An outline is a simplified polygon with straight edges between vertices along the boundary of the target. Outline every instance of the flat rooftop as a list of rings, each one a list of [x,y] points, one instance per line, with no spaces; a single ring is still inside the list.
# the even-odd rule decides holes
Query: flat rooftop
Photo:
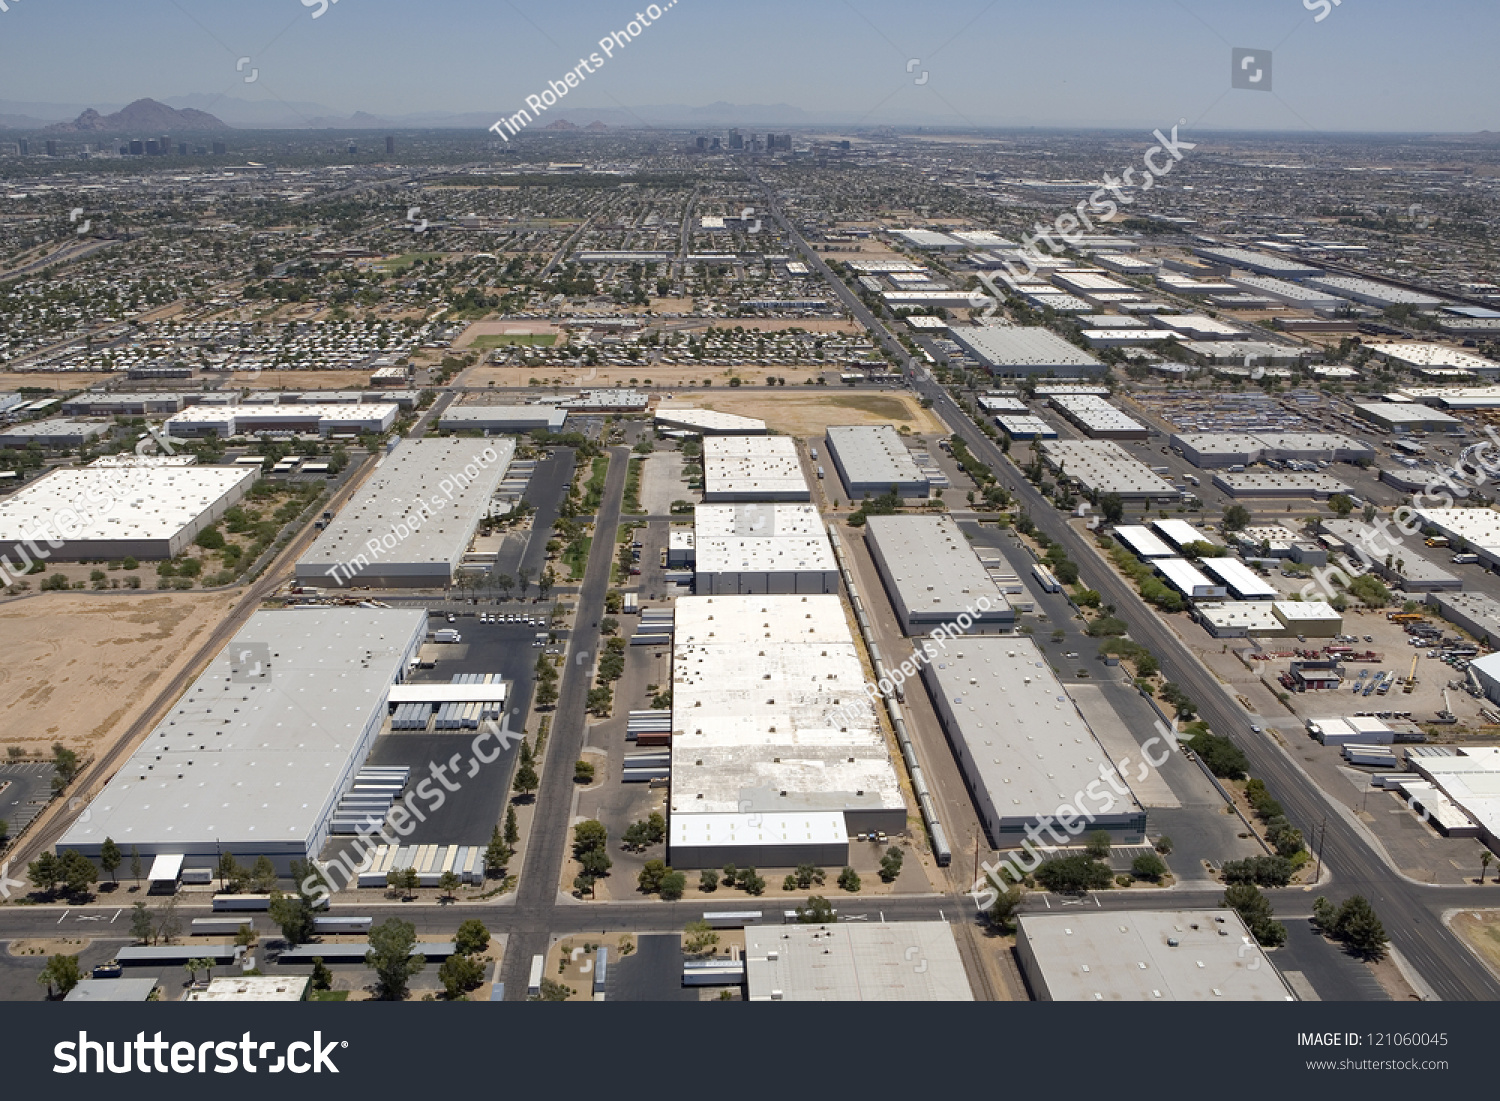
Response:
[[[988,366],[996,370],[1065,368],[1103,369],[1101,361],[1043,327],[1029,327],[985,325],[977,327],[955,327],[951,331],[952,338]],[[1085,310],[1093,308],[1080,301]]]
[[[254,845],[305,844],[315,833],[358,762],[354,757],[370,726],[384,722],[388,693],[425,635],[426,610],[329,608],[258,611],[192,684],[59,841],[58,848],[96,846],[110,836],[125,850],[138,844],[144,855],[168,852],[212,853],[220,843],[241,854]]]
[[[967,779],[984,793],[984,799],[1003,820],[1032,820],[1041,815],[1056,815],[1060,806],[1077,806],[1078,794],[1115,767],[1035,642],[1026,636],[967,636],[951,640],[937,659],[923,666],[923,676],[933,693],[943,698],[959,729],[949,729],[950,738],[964,742],[977,774]],[[1144,812],[1133,794],[1111,795],[1110,816]],[[1092,802],[1087,809],[1100,811]]]
[[[163,465],[135,465],[57,469],[0,500],[0,545],[12,545],[45,529],[68,542],[144,540],[170,540],[236,491],[246,489],[255,481],[258,471],[232,467]],[[61,532],[58,527],[59,514],[71,509],[78,519]]]
[[[1177,498],[1179,494],[1175,488],[1114,442],[1106,440],[1054,440],[1043,442],[1043,452],[1054,467],[1062,465],[1065,475],[1076,478],[1085,488],[1132,497]]]
[[[1039,997],[1055,1001],[1295,1001],[1292,991],[1234,910],[1097,911],[1077,908],[1068,913],[1025,913],[1018,919],[1018,950]]]
[[[763,434],[767,431],[766,421],[733,414],[685,406],[658,406],[655,413],[656,425],[708,434],[738,434],[742,435]]]
[[[1090,395],[1059,395],[1050,399],[1053,406],[1089,432],[1121,432],[1146,433],[1146,427],[1101,397]]]
[[[1242,562],[1234,558],[1218,557],[1200,559],[1202,570],[1218,579],[1241,599],[1277,599],[1280,595],[1278,591]]]
[[[519,429],[560,429],[566,421],[567,411],[548,405],[465,405],[449,405],[440,416],[440,427],[458,430],[480,428],[497,424],[513,426]]]
[[[1116,525],[1112,534],[1138,557],[1142,559],[1169,558],[1176,557],[1176,551],[1150,531],[1147,527],[1140,525]]]
[[[989,610],[974,617],[981,622],[1014,620],[1009,604],[974,551],[970,543],[951,516],[895,515],[868,517],[865,536],[873,544],[880,569],[900,618],[956,618],[960,613],[974,609],[979,599],[988,598]]]
[[[1326,474],[1289,471],[1254,471],[1239,472],[1221,471],[1214,474],[1213,482],[1232,496],[1273,496],[1325,498],[1336,494],[1349,492],[1349,486]]]
[[[927,922],[802,924],[747,926],[745,930],[746,991],[749,1001],[869,1001],[934,1002],[973,1001],[973,997],[951,927],[944,921]]]
[[[835,595],[684,596],[675,605],[671,813],[904,810],[905,803],[884,733],[864,688],[867,679],[841,599]]]
[[[516,450],[515,439],[501,437],[486,441],[456,438],[407,439],[382,459],[379,467],[330,523],[297,565],[298,577],[313,578],[364,555],[370,562],[372,575],[399,565],[458,565]],[[398,535],[396,545],[375,555],[369,546],[389,534]],[[457,484],[466,469],[478,467],[481,460],[486,464],[466,486]],[[424,518],[418,507],[426,503],[433,515]],[[400,524],[411,533],[400,538],[396,525]],[[498,457],[492,460],[482,459],[487,449]]]
[[[829,538],[816,508],[809,504],[786,503],[700,504],[695,511],[696,570],[701,573],[824,572],[838,569]]]
[[[705,436],[702,443],[705,477],[705,494],[707,499],[729,495],[750,499],[762,494],[766,500],[777,499],[808,500],[810,493],[793,438],[784,436],[730,435],[726,436]]]
[[[856,487],[879,486],[878,492],[884,492],[888,486],[907,486],[917,483],[927,485],[927,477],[917,465],[901,436],[889,425],[869,426],[831,426],[827,428],[827,443],[835,453],[849,490],[854,493]]]
[[[1490,508],[1421,508],[1413,510],[1425,523],[1434,526],[1451,539],[1460,538],[1472,546],[1493,551],[1500,551],[1500,511]]]

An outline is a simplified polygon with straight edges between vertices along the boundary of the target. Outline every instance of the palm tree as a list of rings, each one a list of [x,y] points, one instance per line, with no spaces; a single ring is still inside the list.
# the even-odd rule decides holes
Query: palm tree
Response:
[[[1485,883],[1488,867],[1492,862],[1494,858],[1492,853],[1486,848],[1481,854],[1481,864],[1482,868],[1480,881],[1481,885]]]

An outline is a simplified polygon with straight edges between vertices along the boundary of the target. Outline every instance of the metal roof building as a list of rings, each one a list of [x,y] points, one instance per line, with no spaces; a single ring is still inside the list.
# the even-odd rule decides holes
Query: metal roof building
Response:
[[[58,417],[42,421],[8,426],[0,434],[0,447],[23,448],[33,443],[42,448],[77,448],[102,435],[111,426],[104,422]]]
[[[1171,437],[1171,445],[1201,470],[1266,461],[1316,461],[1339,462],[1373,461],[1376,454],[1374,446],[1341,434],[1277,432],[1259,433],[1178,433]]]
[[[1234,910],[1090,911],[1079,908],[1067,913],[1026,913],[1019,918],[1016,948],[1023,971],[1039,1001],[1279,1001],[1296,1001],[1292,990]]]
[[[1222,542],[1212,533],[1182,520],[1153,520],[1150,526],[1167,542],[1180,552],[1189,543],[1202,542],[1215,546],[1222,546]]]
[[[1437,607],[1443,618],[1457,625],[1481,642],[1488,640],[1491,645],[1500,643],[1500,602],[1485,594],[1476,592],[1457,592],[1453,593],[1432,593],[1427,596],[1428,604]]]
[[[296,576],[300,582],[320,586],[364,585],[374,587],[447,587],[505,474],[516,447],[515,439],[500,438],[487,442],[458,438],[407,439],[382,459],[379,467],[332,521],[296,565]]]
[[[1413,402],[1379,402],[1375,403],[1353,403],[1353,409],[1358,416],[1398,433],[1413,431],[1434,431],[1460,435],[1465,430],[1463,422],[1438,410]]]
[[[1309,497],[1316,500],[1324,500],[1336,494],[1349,493],[1351,489],[1347,485],[1323,473],[1260,470],[1254,471],[1222,471],[1213,475],[1212,484],[1234,498],[1282,498]]]
[[[1277,600],[1281,594],[1240,560],[1224,557],[1200,559],[1202,569],[1222,582],[1230,594],[1239,600]]]
[[[956,522],[948,515],[871,516],[866,523],[866,542],[899,622],[907,635],[924,634],[940,624],[955,624],[962,613],[974,619],[968,632],[979,633],[1013,630],[1016,615]],[[986,611],[976,608],[981,599],[989,601]]]
[[[697,595],[838,593],[838,569],[826,531],[816,508],[809,504],[779,503],[700,505],[695,511],[694,547]]]
[[[1423,524],[1433,527],[1455,544],[1462,542],[1467,551],[1477,554],[1482,562],[1490,569],[1500,568],[1500,512],[1492,508],[1421,508],[1413,510]]]
[[[167,435],[183,438],[209,436],[230,437],[268,432],[289,434],[350,435],[361,433],[384,433],[392,428],[399,413],[399,405],[391,403],[337,404],[333,403],[296,404],[194,405],[168,418],[163,426]]]
[[[1320,268],[1280,255],[1233,247],[1200,247],[1193,250],[1196,255],[1211,262],[1254,272],[1258,274],[1288,279],[1303,279],[1324,274]]]
[[[972,1001],[973,996],[951,927],[944,921],[867,924],[853,923],[747,926],[745,930],[746,997],[751,1001],[899,1001],[903,1002]]]
[[[905,831],[907,809],[887,741],[865,687],[866,677],[840,597],[831,595],[685,596],[676,603],[672,675],[673,709],[671,816],[712,814],[754,816],[816,812],[843,813],[846,832]],[[716,860],[750,863],[730,854]],[[673,866],[686,866],[674,851]]]
[[[1176,489],[1114,442],[1105,440],[1054,440],[1043,443],[1043,453],[1050,464],[1064,476],[1075,478],[1083,489],[1103,494],[1114,493],[1127,500],[1179,500],[1180,494]]]
[[[1156,559],[1150,563],[1162,576],[1167,583],[1188,599],[1222,599],[1227,595],[1225,586],[1215,584],[1192,564],[1181,558]]]
[[[1145,425],[1130,417],[1101,397],[1090,395],[1059,395],[1051,398],[1051,405],[1090,438],[1140,440],[1149,439],[1151,432]]]
[[[949,334],[963,349],[997,375],[1024,377],[1031,374],[1076,376],[1101,374],[1105,367],[1101,361],[1043,327],[1022,327],[1006,325],[984,325],[976,327],[954,327]],[[1083,313],[1094,308],[1080,301]]]
[[[142,461],[130,464],[57,469],[0,500],[0,552],[10,555],[9,561],[32,560],[22,544],[26,539],[56,541],[47,553],[55,559],[167,559],[179,553],[202,531],[242,498],[258,477],[258,468],[187,466],[175,461]]]
[[[776,501],[810,501],[810,490],[792,438],[784,436],[733,436],[705,436],[702,446],[704,469],[704,501],[709,502]]]
[[[1079,830],[1062,834],[1063,839],[1097,829],[1107,830],[1116,841],[1135,843],[1143,840],[1147,816],[1079,710],[1030,637],[952,639],[938,658],[924,665],[921,673],[975,801],[980,820],[997,848],[1020,847],[1028,829],[1045,816],[1059,825],[1063,807]]]
[[[768,429],[765,421],[733,414],[686,406],[658,406],[655,413],[655,423],[658,428],[675,429],[703,435],[764,435]]]
[[[857,500],[867,495],[879,495],[894,489],[902,497],[927,497],[930,491],[929,478],[917,465],[901,436],[890,424],[869,426],[831,426],[825,431],[829,453],[851,500]]]
[[[403,676],[425,637],[426,610],[318,608],[257,612],[200,675],[58,842],[58,849],[76,849],[95,860],[106,836],[146,857],[180,853],[208,864],[228,852],[247,864],[264,854],[285,874],[291,861],[319,855],[337,806],[386,721],[388,692]]]
[[[1138,558],[1144,560],[1172,558],[1177,556],[1177,552],[1151,532],[1147,527],[1139,525],[1119,525],[1114,528],[1112,534]]]
[[[527,433],[537,430],[556,432],[562,430],[568,414],[565,410],[549,405],[450,405],[439,417],[439,428],[446,431],[481,431],[485,433]]]
[[[1305,285],[1350,299],[1361,304],[1383,309],[1395,306],[1411,306],[1424,311],[1434,311],[1446,304],[1443,299],[1383,283],[1357,277],[1321,273],[1304,279]]]

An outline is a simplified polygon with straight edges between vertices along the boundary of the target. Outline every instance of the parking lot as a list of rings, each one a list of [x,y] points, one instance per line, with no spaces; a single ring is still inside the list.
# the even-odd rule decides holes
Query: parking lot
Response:
[[[51,797],[51,782],[55,768],[49,763],[0,764],[0,820],[7,824],[7,836],[17,838],[46,806]]]

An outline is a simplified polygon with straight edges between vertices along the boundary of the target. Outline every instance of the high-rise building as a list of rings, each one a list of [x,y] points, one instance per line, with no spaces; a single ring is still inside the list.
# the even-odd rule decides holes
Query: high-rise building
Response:
[[[51,157],[56,157],[58,153],[57,141],[48,139],[45,143],[46,156]]]
[[[23,156],[29,155],[30,149],[30,145],[28,139],[20,139],[18,142],[19,153]]]
[[[129,143],[129,154],[133,156],[140,156],[145,154],[146,150],[145,143],[139,139],[131,139]]]
[[[744,146],[742,135],[738,129],[731,129],[729,132],[729,148],[732,150],[741,150]]]
[[[721,139],[718,137],[714,137],[710,147],[710,151],[722,151]]]
[[[707,151],[708,139],[702,135],[696,138],[696,148],[700,151]]]
[[[395,140],[393,136],[386,136],[385,141],[386,155],[389,157],[395,155]]]
[[[155,156],[160,154],[160,147],[157,139],[147,139],[144,144],[144,153],[148,156]]]
[[[178,142],[178,155],[184,157],[188,156],[188,144],[185,142]]]
[[[170,137],[167,135],[161,135],[158,140],[158,145],[159,155],[165,156],[170,155],[172,146]]]
[[[348,154],[352,156],[358,153],[357,143],[351,142],[348,145],[347,150]]]
[[[226,144],[222,141],[214,141],[212,144],[212,150],[214,155],[225,155],[227,151]]]

